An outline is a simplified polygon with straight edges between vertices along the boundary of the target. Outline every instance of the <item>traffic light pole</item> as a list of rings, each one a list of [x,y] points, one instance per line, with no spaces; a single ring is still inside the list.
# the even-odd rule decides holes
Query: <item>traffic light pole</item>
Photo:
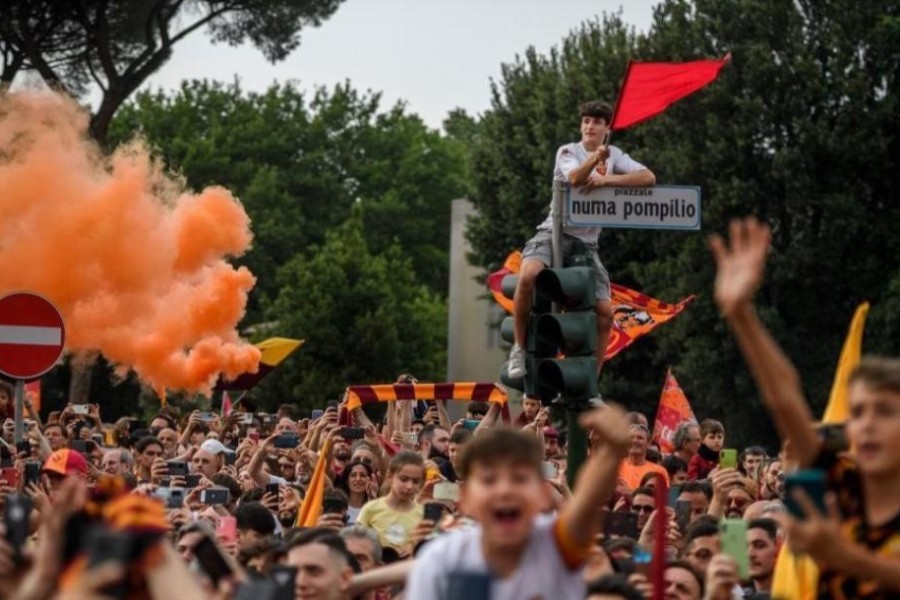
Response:
[[[566,407],[568,451],[567,456],[567,480],[570,488],[574,488],[576,476],[587,456],[587,436],[578,423],[578,417],[585,407],[573,406],[568,403],[564,403]],[[551,206],[551,215],[553,227],[552,234],[552,267],[557,270],[564,267],[562,247],[563,229],[565,218],[565,200],[568,187],[564,182],[553,181],[553,200]],[[554,305],[553,312],[559,312],[559,307]]]

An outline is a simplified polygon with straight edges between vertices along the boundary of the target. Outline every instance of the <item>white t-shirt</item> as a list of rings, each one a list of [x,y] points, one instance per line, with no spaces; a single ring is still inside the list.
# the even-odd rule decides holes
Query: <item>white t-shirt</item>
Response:
[[[582,600],[586,596],[580,565],[573,570],[564,561],[554,528],[557,521],[555,517],[539,516],[535,521],[530,540],[518,568],[506,579],[492,581],[490,600]],[[415,560],[413,570],[408,580],[406,597],[412,600],[445,600],[450,579],[455,571],[486,573],[488,569],[481,545],[482,528],[477,525],[470,528],[452,531],[429,542]]]
[[[356,523],[358,515],[359,515],[363,507],[354,507],[348,505],[347,513],[348,519],[347,524],[352,525]]]
[[[553,177],[554,181],[568,182],[570,173],[576,168],[583,164],[590,154],[579,141],[563,145],[557,151],[556,160]],[[606,162],[607,174],[624,174],[646,169],[646,166],[633,159],[616,146],[610,145],[609,149],[610,155]],[[589,244],[595,244],[602,228],[596,227],[574,226],[564,225],[564,233],[576,237]],[[538,230],[552,231],[552,216],[548,216],[538,227]]]

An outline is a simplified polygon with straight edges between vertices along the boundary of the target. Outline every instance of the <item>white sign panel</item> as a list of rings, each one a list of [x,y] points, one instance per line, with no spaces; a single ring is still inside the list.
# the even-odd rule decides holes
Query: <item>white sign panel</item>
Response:
[[[699,230],[701,225],[701,188],[694,186],[657,186],[645,188],[603,187],[584,193],[581,189],[570,188],[567,195],[566,208],[567,221],[569,225],[623,228]]]

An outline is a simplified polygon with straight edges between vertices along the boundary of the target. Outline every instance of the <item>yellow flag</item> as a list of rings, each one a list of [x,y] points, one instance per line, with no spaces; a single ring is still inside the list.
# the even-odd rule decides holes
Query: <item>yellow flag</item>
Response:
[[[791,552],[785,540],[777,559],[773,577],[771,597],[783,600],[815,600],[817,593],[818,577],[819,573],[818,568],[814,561],[806,555],[795,554]]]
[[[328,464],[327,458],[330,448],[330,440],[327,440],[320,452],[315,468],[308,485],[307,492],[298,511],[295,527],[315,527],[318,520],[321,515]]]
[[[828,404],[823,415],[822,422],[827,424],[842,423],[846,421],[849,415],[849,399],[847,386],[850,374],[860,361],[862,348],[862,341],[865,323],[870,306],[867,301],[858,306],[851,323],[849,331],[842,350],[829,398]]]

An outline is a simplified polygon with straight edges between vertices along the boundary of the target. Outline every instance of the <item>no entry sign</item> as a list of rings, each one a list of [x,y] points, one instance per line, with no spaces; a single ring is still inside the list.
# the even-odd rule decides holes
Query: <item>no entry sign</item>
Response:
[[[30,293],[14,293],[0,298],[0,373],[14,379],[23,380],[35,379],[48,371],[56,364],[63,352],[65,340],[65,330],[62,317],[56,307],[43,297]]]

